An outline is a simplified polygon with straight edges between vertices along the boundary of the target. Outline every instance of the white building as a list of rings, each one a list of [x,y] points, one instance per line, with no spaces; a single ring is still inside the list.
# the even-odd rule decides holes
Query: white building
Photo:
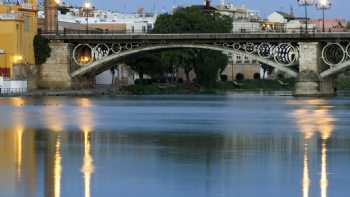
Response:
[[[216,10],[221,14],[226,15],[232,17],[233,21],[233,27],[232,32],[256,32],[261,31],[261,21],[262,21],[258,11],[250,10],[248,9],[243,5],[225,4],[225,1],[222,1],[220,6]]]
[[[118,29],[130,32],[148,32],[153,29],[157,16],[156,14],[132,13],[121,13],[112,11],[108,11],[95,9],[88,12],[89,17],[85,16],[87,15],[82,8],[66,7],[69,11],[63,14],[59,13],[58,18],[60,26],[59,27],[60,30],[67,29],[83,29],[88,24],[91,29],[100,29],[113,31],[116,26],[123,27]],[[40,10],[38,13],[38,19],[44,19],[44,11]]]
[[[10,80],[6,80],[2,77],[0,77],[0,95],[3,94],[10,94],[19,93],[23,93],[27,92],[27,81],[20,81]]]
[[[306,25],[305,20],[293,20],[289,21],[286,25],[286,32],[289,33],[299,33],[305,30],[306,29]],[[309,23],[308,26],[309,31],[315,30],[316,28],[315,24],[313,24]]]

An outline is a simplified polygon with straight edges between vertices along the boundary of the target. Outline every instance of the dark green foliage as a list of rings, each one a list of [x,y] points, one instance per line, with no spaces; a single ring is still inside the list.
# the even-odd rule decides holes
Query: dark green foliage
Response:
[[[51,50],[49,46],[49,40],[40,35],[36,35],[33,42],[34,48],[35,62],[37,65],[41,65],[41,64],[45,63],[47,58],[50,57]]]
[[[236,76],[236,80],[239,81],[243,81],[245,78],[243,74],[242,73],[238,73]]]
[[[220,77],[222,82],[227,82],[228,80],[228,76],[226,75],[221,75]]]
[[[58,6],[58,8],[57,8],[60,12],[61,14],[65,15],[70,11],[70,7],[62,6]]]
[[[261,68],[263,69],[263,76],[265,77],[266,74],[270,74],[269,75],[273,72],[274,68],[266,64],[261,64]]]
[[[259,80],[260,78],[260,74],[259,73],[255,73],[253,77],[255,80]]]
[[[222,15],[217,13],[209,13],[205,12],[199,8],[193,6],[191,7],[181,8],[175,11],[173,15],[165,14],[159,16],[156,21],[154,29],[154,33],[226,33],[231,32],[232,28],[232,18],[227,16]]]
[[[136,54],[127,58],[123,61],[127,64],[134,70],[139,73],[141,80],[143,79],[143,75],[145,74],[149,75],[153,78],[160,78],[162,74],[163,74],[165,70],[160,58],[159,53],[156,52],[152,53],[144,53]]]
[[[159,16],[155,24],[154,33],[229,33],[232,29],[232,18],[215,13],[207,13],[197,7],[188,7],[184,8],[181,8],[175,11],[173,15],[165,14]],[[178,49],[161,53],[167,53],[162,55],[162,61],[166,64],[184,68],[187,80],[188,82],[190,72],[193,68],[197,76],[197,81],[202,85],[208,87],[215,85],[219,72],[223,71],[228,61],[228,57],[220,52],[203,49]]]

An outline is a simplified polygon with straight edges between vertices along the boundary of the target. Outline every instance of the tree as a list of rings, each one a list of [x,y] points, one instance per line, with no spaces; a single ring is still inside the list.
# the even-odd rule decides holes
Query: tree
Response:
[[[144,53],[136,54],[124,60],[123,61],[139,74],[140,79],[143,80],[145,74],[149,75],[153,78],[160,78],[163,74],[165,69],[162,63],[158,52],[155,52],[151,53]]]
[[[175,11],[172,15],[166,14],[161,15],[157,18],[153,32],[156,33],[229,33],[232,29],[232,18],[213,12],[209,13],[197,7],[192,6],[192,7],[181,8]],[[221,52],[203,49],[187,49],[179,51],[180,50],[173,50],[169,53],[173,53],[172,57],[178,60],[170,59],[174,62],[179,62],[178,66],[185,68],[186,78],[189,79],[189,71],[193,68],[197,76],[197,79],[200,84],[206,86],[212,86],[215,84],[219,71],[224,69],[228,61],[228,57]]]
[[[350,29],[350,21],[347,22],[347,28],[349,32]]]
[[[261,67],[263,71],[263,79],[265,79],[266,73],[268,74],[272,74],[272,73],[274,69],[274,68],[266,64],[261,64]]]
[[[49,40],[45,38],[39,34],[35,36],[33,42],[34,48],[35,62],[37,65],[41,65],[41,64],[45,63],[47,58],[50,57],[51,50],[49,46]]]

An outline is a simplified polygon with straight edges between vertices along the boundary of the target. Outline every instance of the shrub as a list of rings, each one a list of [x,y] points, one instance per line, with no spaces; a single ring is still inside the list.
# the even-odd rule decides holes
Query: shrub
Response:
[[[256,81],[257,80],[261,79],[260,76],[260,74],[259,73],[255,73],[253,77]]]
[[[226,75],[220,75],[221,81],[223,82],[227,82],[228,78],[228,76]]]
[[[239,81],[243,81],[245,78],[243,74],[242,73],[238,73],[236,76],[236,80]]]
[[[33,42],[34,47],[35,63],[38,65],[40,65],[46,62],[47,58],[50,57],[51,50],[49,46],[49,40],[39,34],[35,36]]]

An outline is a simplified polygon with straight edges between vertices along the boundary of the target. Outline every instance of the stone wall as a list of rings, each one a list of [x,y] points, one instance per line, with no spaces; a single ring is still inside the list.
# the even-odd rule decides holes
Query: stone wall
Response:
[[[12,79],[15,80],[27,80],[28,90],[34,90],[38,88],[38,67],[35,65],[21,64],[17,64],[13,66],[12,75],[13,73]]]
[[[40,70],[39,75],[40,80],[38,82],[38,87],[42,89],[70,89],[72,84],[70,74],[70,53],[71,49],[70,44],[61,42],[51,42],[50,44],[51,52],[50,56],[44,64],[40,66]]]
[[[300,45],[299,72],[298,81],[296,84],[294,95],[299,96],[326,96],[335,94],[335,78],[321,79],[320,74],[324,68],[324,65],[321,60],[321,48],[320,43],[314,42],[302,42],[298,44]]]

